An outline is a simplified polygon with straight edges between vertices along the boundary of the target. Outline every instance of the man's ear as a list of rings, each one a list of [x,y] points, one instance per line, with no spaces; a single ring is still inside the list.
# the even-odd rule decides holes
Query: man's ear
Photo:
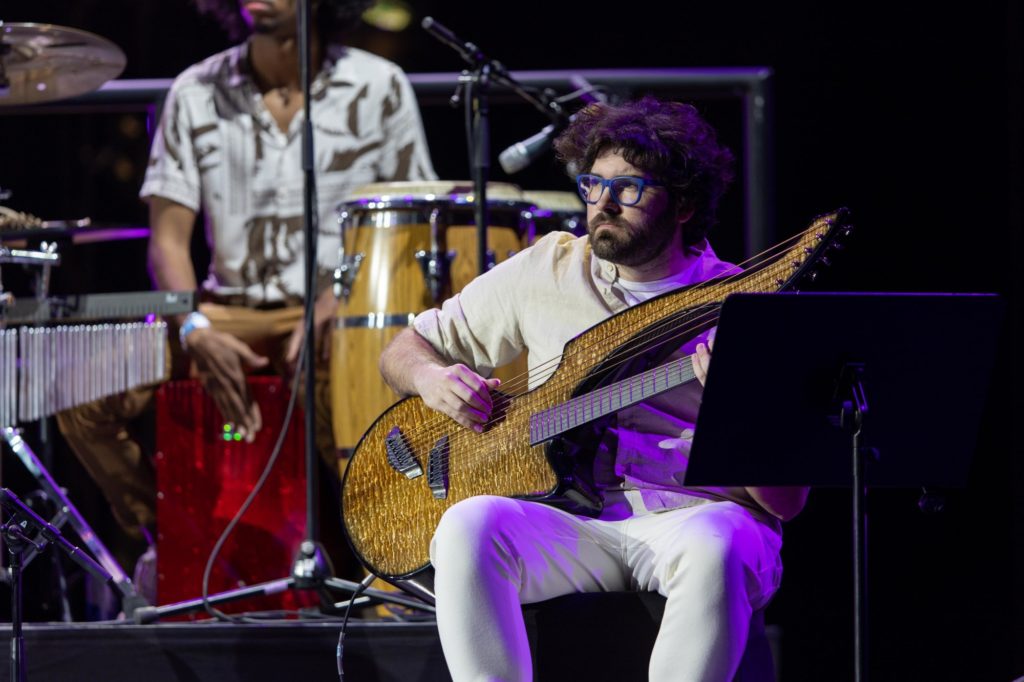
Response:
[[[695,212],[695,207],[684,198],[679,198],[676,203],[676,209],[678,224],[683,224],[689,221],[693,216]]]

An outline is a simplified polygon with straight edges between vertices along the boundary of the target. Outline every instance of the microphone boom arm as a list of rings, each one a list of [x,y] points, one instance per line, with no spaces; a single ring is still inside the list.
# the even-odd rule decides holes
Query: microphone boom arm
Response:
[[[428,15],[422,20],[421,25],[425,30],[441,42],[454,50],[477,71],[486,64],[491,80],[506,87],[556,123],[565,116],[562,106],[556,99],[543,94],[539,97],[516,80],[501,62],[487,57],[474,43],[462,40],[451,31]]]

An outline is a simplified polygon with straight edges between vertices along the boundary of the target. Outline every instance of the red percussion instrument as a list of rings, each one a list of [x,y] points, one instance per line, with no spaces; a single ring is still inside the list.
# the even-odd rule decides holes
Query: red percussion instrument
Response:
[[[224,418],[195,379],[165,383],[156,393],[157,559],[157,594],[160,605],[201,597],[203,572],[214,545],[263,472],[283,425],[290,393],[280,377],[260,376],[248,378],[251,395],[259,403],[264,426],[252,443],[246,443],[225,427]],[[266,483],[222,547],[208,581],[210,594],[288,577],[298,545],[305,537],[305,509],[306,481],[302,411],[296,406],[278,459]],[[289,589],[277,595],[243,599],[218,605],[219,610],[230,612],[295,609],[316,604],[316,596]]]

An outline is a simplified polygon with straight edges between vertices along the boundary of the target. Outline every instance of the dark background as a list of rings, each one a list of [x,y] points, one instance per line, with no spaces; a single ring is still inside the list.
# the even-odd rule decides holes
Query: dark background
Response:
[[[826,280],[830,288],[875,291],[999,292],[1006,298],[1008,314],[999,349],[973,344],[971,330],[950,319],[948,334],[959,350],[936,372],[957,373],[957,354],[997,353],[997,366],[967,488],[945,491],[945,511],[927,515],[917,508],[921,490],[875,490],[871,498],[870,556],[871,654],[875,679],[1008,680],[1024,674],[1024,507],[1019,489],[1024,479],[1017,425],[1020,268],[1015,260],[1021,244],[1022,11],[1016,2],[978,2],[945,9],[871,1],[856,3],[712,3],[632,4],[415,2],[416,24],[397,36],[362,27],[352,41],[394,59],[410,73],[459,71],[459,57],[418,28],[419,17],[430,15],[514,70],[656,67],[767,66],[774,70],[775,218],[780,238],[804,228],[812,216],[842,205],[850,208],[859,231]],[[145,213],[135,198],[148,147],[144,116],[137,112],[14,115],[0,111],[0,185],[15,192],[6,205],[50,220],[87,216],[107,224],[145,225]],[[786,582],[767,614],[781,628],[783,681],[851,679],[852,627],[849,490],[815,490],[804,513],[786,527]],[[185,0],[81,0],[77,2],[7,0],[0,12],[6,22],[47,22],[93,31],[117,43],[129,58],[123,78],[172,77],[185,67],[231,43],[214,21],[199,17]],[[81,246],[54,286],[98,291],[147,287],[143,243]],[[461,112],[434,101],[423,106],[434,164],[444,179],[469,177]],[[495,152],[545,125],[540,115],[515,104],[497,104],[492,111]],[[549,157],[521,177],[505,178],[496,165],[491,179],[514,181],[529,189],[567,189]],[[697,101],[735,146],[737,115],[727,102]],[[84,475],[62,460],[84,507],[102,519],[104,512]],[[740,256],[726,235],[737,226],[739,191],[731,192],[720,229],[726,257]],[[958,429],[957,395],[928,395],[950,429]]]

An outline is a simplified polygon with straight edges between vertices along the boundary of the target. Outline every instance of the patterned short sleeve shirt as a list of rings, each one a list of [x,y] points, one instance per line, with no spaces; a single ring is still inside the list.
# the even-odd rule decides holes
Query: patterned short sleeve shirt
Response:
[[[302,130],[305,120],[301,109],[283,132],[267,110],[250,71],[247,43],[217,54],[187,69],[174,81],[165,102],[161,124],[155,135],[141,197],[162,196],[205,215],[206,237],[213,256],[204,288],[223,295],[242,295],[254,305],[300,299],[304,292]],[[325,65],[311,86],[318,217],[318,268],[322,276],[335,268],[339,241],[336,207],[355,188],[371,182],[436,179],[413,89],[403,71],[394,63],[359,49],[336,47],[328,52]]]

